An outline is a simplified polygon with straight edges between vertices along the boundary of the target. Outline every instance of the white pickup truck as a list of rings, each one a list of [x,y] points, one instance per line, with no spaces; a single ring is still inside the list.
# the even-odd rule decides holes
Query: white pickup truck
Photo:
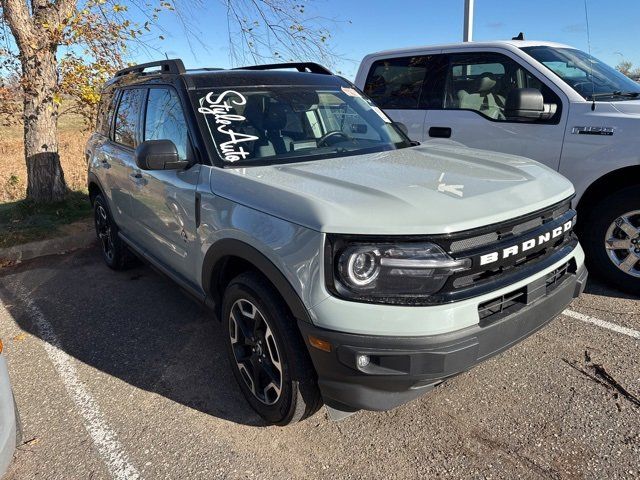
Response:
[[[569,46],[547,42],[512,40],[506,41],[463,43],[391,50],[367,55],[361,63],[355,83],[395,121],[404,124],[413,140],[422,142],[435,138],[446,138],[471,147],[524,156],[534,159],[562,173],[574,183],[576,190],[574,202],[580,219],[578,231],[592,271],[612,284],[632,293],[640,293],[640,85],[588,54]]]

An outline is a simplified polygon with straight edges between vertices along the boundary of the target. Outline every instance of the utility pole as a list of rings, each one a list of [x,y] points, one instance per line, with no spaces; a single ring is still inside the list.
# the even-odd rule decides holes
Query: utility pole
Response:
[[[471,42],[473,38],[473,29],[474,7],[474,0],[465,0],[464,13],[464,25],[463,42]]]

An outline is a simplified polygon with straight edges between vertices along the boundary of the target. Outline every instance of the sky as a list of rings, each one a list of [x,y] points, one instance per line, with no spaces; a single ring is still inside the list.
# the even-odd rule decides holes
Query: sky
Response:
[[[307,12],[332,19],[327,24],[332,32],[331,47],[338,55],[333,68],[352,80],[355,75],[360,61],[366,54],[387,49],[462,41],[464,0],[307,0]],[[527,39],[554,41],[571,45],[584,51],[588,50],[585,10],[585,0],[475,0],[474,41],[509,39],[522,31]],[[226,10],[219,0],[201,0],[205,6],[188,13],[190,25],[187,32],[174,15],[167,13],[160,18],[166,39],[158,44],[158,48],[169,56],[182,58],[188,68],[203,67],[232,67],[229,50]],[[624,58],[640,66],[640,33],[638,25],[639,0],[608,0],[601,2],[586,0],[589,14],[591,53],[612,66]],[[158,52],[140,51],[135,54],[135,61],[139,62],[157,59]]]

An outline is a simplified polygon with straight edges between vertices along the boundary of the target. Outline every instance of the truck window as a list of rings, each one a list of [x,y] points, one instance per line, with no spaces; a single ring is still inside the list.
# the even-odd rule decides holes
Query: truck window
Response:
[[[149,91],[146,108],[144,135],[144,140],[171,140],[176,146],[180,159],[187,159],[188,129],[180,102],[179,98],[174,90],[167,88],[151,88]]]
[[[380,60],[373,63],[365,83],[364,91],[379,107],[389,109],[418,109],[420,96],[431,56],[414,56]]]
[[[125,89],[122,93],[115,121],[114,136],[115,142],[133,148],[137,146],[136,130],[137,130],[139,115],[145,90],[138,88],[133,89]]]
[[[572,48],[559,48],[542,46],[526,47],[521,49],[560,77],[566,83],[587,100],[594,100],[592,99],[619,101],[633,100],[640,96],[640,85],[610,66],[586,53]]]
[[[553,123],[560,116],[561,102],[555,93],[511,58],[497,53],[476,53],[454,54],[450,55],[449,70],[446,84],[445,103],[445,109],[453,109],[472,110],[492,120],[505,121],[504,109],[507,97],[512,90],[522,88],[535,88],[541,91],[546,103],[556,103],[558,110],[551,122]]]

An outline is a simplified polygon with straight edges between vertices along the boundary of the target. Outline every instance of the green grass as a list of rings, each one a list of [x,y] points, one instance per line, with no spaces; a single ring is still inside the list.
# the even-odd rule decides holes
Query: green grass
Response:
[[[90,218],[92,210],[88,196],[85,192],[74,191],[69,193],[64,201],[45,204],[36,204],[27,200],[22,200],[0,204],[0,248],[3,248],[57,236],[61,235],[61,227],[79,220]]]

